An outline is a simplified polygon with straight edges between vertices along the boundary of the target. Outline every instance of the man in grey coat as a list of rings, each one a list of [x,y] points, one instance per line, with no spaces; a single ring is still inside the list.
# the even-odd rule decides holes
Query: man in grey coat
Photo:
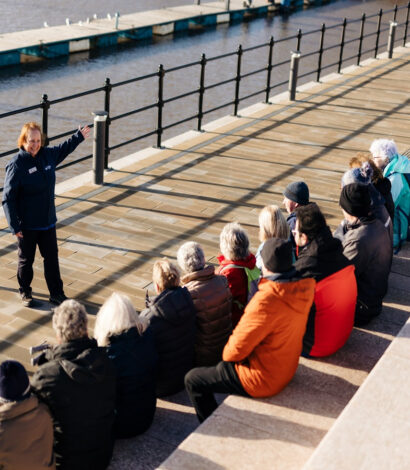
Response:
[[[346,220],[346,232],[343,238],[344,255],[355,264],[355,269],[358,291],[355,319],[355,326],[363,326],[370,322],[374,317],[380,314],[382,307],[382,301],[387,291],[389,274],[392,260],[392,244],[387,231],[381,221],[375,218],[371,211],[371,199],[368,186],[358,183],[354,183],[343,186],[339,202]]]

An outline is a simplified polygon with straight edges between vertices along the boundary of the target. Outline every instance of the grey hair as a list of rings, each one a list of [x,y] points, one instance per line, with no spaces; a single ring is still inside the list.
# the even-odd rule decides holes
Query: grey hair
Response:
[[[177,259],[178,263],[182,270],[188,273],[198,271],[204,268],[206,262],[204,252],[200,244],[192,241],[183,244],[179,249],[177,253]]]
[[[66,342],[84,337],[88,335],[87,328],[88,321],[85,306],[73,299],[68,299],[63,302],[56,308],[55,308],[52,320],[53,328],[55,331],[57,336],[64,342]]]
[[[265,241],[270,238],[278,238],[287,240],[289,237],[289,226],[286,221],[286,220],[281,211],[277,205],[270,205],[264,207],[260,212],[258,221],[260,229],[259,231],[260,241]]]
[[[220,234],[220,249],[222,254],[226,259],[231,260],[241,260],[246,258],[249,254],[249,240],[248,236],[246,232],[239,223],[234,222],[228,224],[224,226]]]
[[[141,335],[147,325],[141,320],[130,300],[127,296],[117,293],[113,293],[104,303],[97,314],[94,332],[94,336],[97,341],[99,346],[106,346],[110,343],[109,336],[117,335],[130,329],[136,327]]]
[[[372,143],[369,149],[373,156],[373,158],[377,157],[381,157],[389,161],[390,161],[398,154],[398,150],[394,140],[382,139],[375,139]]]

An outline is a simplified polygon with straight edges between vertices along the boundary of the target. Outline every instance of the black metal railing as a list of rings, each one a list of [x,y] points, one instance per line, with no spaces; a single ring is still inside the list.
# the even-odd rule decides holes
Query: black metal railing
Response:
[[[358,66],[366,54],[376,58],[380,51],[387,43],[380,44],[382,34],[390,29],[383,20],[396,22],[399,12],[404,11],[404,20],[396,26],[403,29],[402,35],[396,34],[394,43],[401,42],[404,47],[407,41],[410,6],[410,1],[406,6],[398,7],[385,11],[380,9],[378,13],[368,16],[364,13],[361,18],[350,20],[345,19],[340,23],[328,27],[324,24],[318,29],[303,33],[299,29],[296,35],[276,40],[272,36],[267,43],[245,48],[239,45],[238,50],[212,57],[202,54],[200,60],[167,69],[161,64],[156,72],[115,83],[107,78],[103,86],[50,101],[45,93],[39,104],[0,114],[0,119],[41,109],[42,117],[42,124],[46,145],[55,140],[71,135],[75,130],[71,129],[52,137],[48,136],[49,122],[49,109],[59,103],[98,93],[104,93],[104,110],[108,113],[107,126],[105,137],[105,169],[108,165],[110,152],[116,149],[155,135],[157,147],[161,147],[163,132],[187,122],[196,120],[196,130],[202,131],[204,117],[221,109],[233,107],[233,113],[236,117],[241,102],[260,95],[264,95],[264,101],[268,103],[272,91],[286,85],[288,80],[280,80],[273,84],[273,71],[290,64],[290,58],[274,63],[274,49],[286,42],[296,45],[296,51],[301,51],[302,40],[308,36],[318,35],[318,47],[301,55],[301,61],[308,61],[309,65],[316,62],[311,59],[317,55],[317,62],[314,68],[299,74],[298,79],[315,76],[318,82],[323,71],[334,68],[340,73],[343,65],[353,60]],[[117,87],[148,80],[151,87],[153,78],[157,78],[157,101],[130,111],[111,116],[111,97]],[[149,110],[156,110],[156,127],[150,131],[110,146],[110,128],[114,122]],[[199,67],[199,87],[168,98],[164,98],[165,79],[170,73],[193,67]],[[166,105],[183,99],[196,96],[198,100],[197,112],[174,122],[164,125],[163,120]],[[235,74],[218,82],[206,84],[206,70],[210,63],[235,58]],[[209,91],[230,84],[234,86],[233,99],[204,110],[204,98]],[[253,51],[267,48],[267,65],[247,72],[243,72],[243,65],[246,56]],[[253,81],[260,86],[245,95],[241,95],[241,84],[243,80],[264,73],[265,79]],[[93,155],[87,155],[57,167],[61,169],[91,158]],[[328,51],[333,51],[338,60],[334,62],[323,63]],[[326,39],[329,34],[335,35],[339,31],[340,39],[326,46]],[[16,148],[0,153],[0,158],[16,153]],[[357,48],[352,55],[345,57],[347,47],[353,48],[356,43]],[[349,28],[353,28],[359,24],[358,36],[351,32],[348,39]],[[373,26],[376,19],[375,29],[365,31]]]

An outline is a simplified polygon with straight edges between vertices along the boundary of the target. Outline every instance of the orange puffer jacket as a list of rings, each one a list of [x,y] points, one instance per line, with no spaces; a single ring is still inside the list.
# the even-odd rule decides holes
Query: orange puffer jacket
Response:
[[[296,372],[302,347],[302,341],[306,326],[309,311],[313,301],[315,289],[315,280],[311,278],[282,282],[278,280],[270,280],[263,278],[259,284],[259,289],[246,307],[243,315],[223,351],[223,360],[233,362],[240,381],[246,392],[253,397],[265,397],[274,395],[283,389],[290,381]]]

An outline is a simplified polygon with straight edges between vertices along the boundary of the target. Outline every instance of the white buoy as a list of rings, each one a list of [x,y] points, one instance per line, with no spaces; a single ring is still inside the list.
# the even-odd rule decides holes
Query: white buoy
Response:
[[[86,22],[88,25],[90,23],[90,19],[91,18],[87,17]]]
[[[110,20],[112,19],[110,13],[107,14],[107,19]]]
[[[65,21],[66,25],[68,25],[68,27],[71,23],[70,19],[68,18],[66,18]]]
[[[50,26],[46,23],[48,22],[45,22],[43,23],[44,27],[48,27]]]
[[[82,24],[83,24],[81,20],[78,22],[78,25],[82,26]]]
[[[95,12],[93,15],[93,19],[97,19],[97,15]]]

